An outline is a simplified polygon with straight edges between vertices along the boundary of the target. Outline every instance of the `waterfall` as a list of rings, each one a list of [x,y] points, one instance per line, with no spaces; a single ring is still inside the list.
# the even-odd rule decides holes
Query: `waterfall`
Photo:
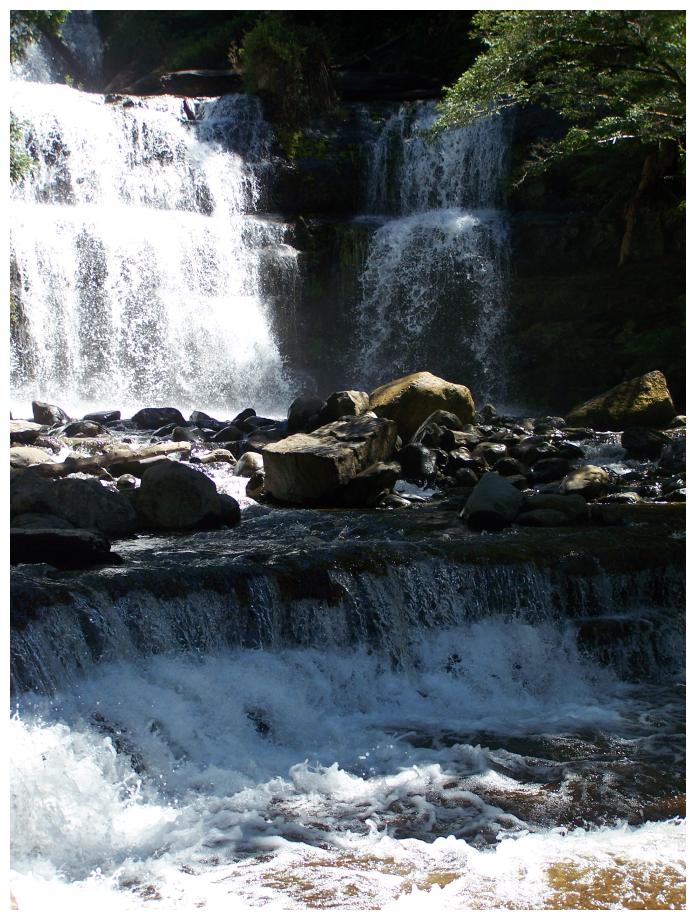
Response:
[[[12,85],[12,112],[22,125],[26,149],[35,166],[14,189],[11,204],[11,246],[13,311],[12,366],[13,399],[60,399],[71,408],[95,404],[137,408],[145,402],[226,410],[252,403],[268,410],[287,405],[288,387],[260,271],[271,260],[288,276],[296,275],[296,251],[286,243],[285,224],[257,215],[272,135],[255,97],[235,96],[201,102],[165,97],[114,100],[62,86],[16,81]]]
[[[501,338],[504,329],[508,266],[508,231],[502,206],[507,146],[507,126],[501,118],[484,118],[467,127],[447,131],[432,139],[427,134],[437,117],[433,103],[405,104],[384,121],[371,152],[367,185],[367,210],[374,215],[388,215],[373,235],[362,277],[362,298],[356,309],[356,369],[365,384],[376,384],[409,371],[427,369],[471,386],[477,401],[504,398],[506,392]]]

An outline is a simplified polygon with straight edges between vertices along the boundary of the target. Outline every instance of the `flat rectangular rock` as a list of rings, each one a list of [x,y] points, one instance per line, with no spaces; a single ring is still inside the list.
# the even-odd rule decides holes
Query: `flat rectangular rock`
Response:
[[[297,504],[311,504],[319,502],[339,487],[343,486],[372,464],[390,459],[396,447],[397,427],[392,420],[370,416],[362,416],[341,420],[324,426],[308,434],[299,433],[264,447],[265,489],[277,499]]]

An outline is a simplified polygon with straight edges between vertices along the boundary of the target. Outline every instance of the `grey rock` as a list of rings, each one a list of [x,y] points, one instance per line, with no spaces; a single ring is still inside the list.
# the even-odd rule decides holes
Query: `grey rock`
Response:
[[[240,457],[235,466],[234,475],[241,477],[248,478],[263,468],[263,455],[260,453],[248,451]]]
[[[134,496],[138,512],[145,518],[154,529],[173,530],[191,530],[219,526],[221,508],[216,486],[207,476],[184,463],[170,461],[151,466],[144,472],[140,486]]]
[[[133,508],[125,496],[103,485],[96,479],[68,478],[55,480],[43,478],[32,469],[13,474],[10,484],[10,508],[12,516],[29,512],[48,513],[63,518],[77,528],[100,532],[109,536],[125,536],[136,532],[137,520]]]
[[[519,490],[497,473],[487,472],[482,477],[471,493],[461,514],[470,529],[478,531],[485,530],[498,531],[512,523],[523,506],[523,497]]]
[[[111,553],[110,543],[102,534],[80,529],[14,529],[10,530],[10,560],[12,565],[27,563],[46,563],[63,568],[81,568],[89,565],[120,561],[119,557]]]
[[[563,480],[560,487],[561,492],[565,494],[579,494],[588,499],[598,498],[606,493],[609,483],[609,474],[603,468],[592,465],[584,465],[567,475]]]

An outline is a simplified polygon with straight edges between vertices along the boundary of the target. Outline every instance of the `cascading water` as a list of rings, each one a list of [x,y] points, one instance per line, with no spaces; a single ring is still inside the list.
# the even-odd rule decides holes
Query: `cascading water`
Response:
[[[356,372],[367,387],[413,370],[428,369],[471,386],[477,400],[499,399],[505,395],[504,365],[501,356],[501,334],[504,327],[508,265],[507,226],[502,204],[507,144],[505,122],[499,118],[482,119],[468,127],[443,132],[432,141],[426,134],[437,118],[434,104],[404,104],[383,125],[372,149],[367,186],[367,210],[373,215],[395,215],[381,225],[372,238],[362,278],[363,297],[356,311]]]
[[[433,908],[679,907],[683,905],[683,702],[679,573],[664,570],[578,576],[573,552],[543,570],[530,563],[465,565],[427,553],[451,544],[445,537],[405,542],[399,523],[305,511],[272,511],[247,509],[243,541],[221,532],[128,540],[118,546],[126,565],[76,574],[28,565],[16,573],[13,630],[14,716],[11,725],[13,892],[22,907],[217,909],[251,906],[385,908],[422,897]],[[620,632],[610,648],[605,624],[600,655],[589,654],[585,625],[601,625],[609,614]],[[476,537],[477,554],[500,546],[500,537]]]
[[[122,409],[152,403],[229,410],[252,403],[268,410],[286,406],[289,390],[263,288],[261,268],[271,258],[290,276],[296,275],[296,252],[285,243],[285,225],[255,216],[271,137],[257,100],[243,95],[192,104],[172,97],[110,100],[63,86],[16,81],[12,85],[12,111],[23,127],[26,149],[35,164],[32,172],[13,189],[11,249],[14,311],[12,361],[13,398],[24,402],[34,399],[63,400],[74,412],[77,406],[113,404]]]

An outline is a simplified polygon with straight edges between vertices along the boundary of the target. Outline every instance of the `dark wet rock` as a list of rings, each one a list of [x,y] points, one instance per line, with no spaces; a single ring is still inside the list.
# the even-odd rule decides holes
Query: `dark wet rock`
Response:
[[[663,447],[662,451],[659,458],[658,464],[660,471],[675,473],[683,473],[686,469],[686,436],[680,436],[675,438]]]
[[[320,428],[311,433],[297,433],[263,449],[264,467],[266,471],[266,490],[282,501],[301,504],[321,501],[373,464],[392,458],[397,434],[395,422],[366,415],[351,419],[345,419]]]
[[[454,470],[453,475],[454,480],[458,486],[473,488],[478,482],[480,477],[476,471],[470,467],[461,467]]]
[[[93,420],[77,420],[67,424],[61,429],[59,433],[67,437],[90,438],[98,437],[105,434],[109,434],[108,430],[101,424]]]
[[[179,442],[184,441],[195,443],[205,440],[203,431],[197,428],[192,428],[179,426],[175,426],[172,431],[171,434],[172,439]]]
[[[477,419],[484,423],[493,421],[497,416],[497,410],[492,404],[488,403],[483,405],[477,413]]]
[[[621,446],[625,449],[627,458],[653,460],[659,457],[664,447],[671,439],[661,431],[656,429],[640,427],[632,427],[626,429],[621,436]]]
[[[331,500],[339,506],[357,508],[366,507],[374,507],[380,499],[391,491],[402,473],[400,463],[392,463],[378,462],[364,470],[353,479],[334,493]]]
[[[279,425],[271,429],[261,429],[253,432],[245,437],[243,443],[243,450],[238,452],[242,453],[248,450],[253,451],[261,452],[266,445],[278,442],[288,436],[287,427],[283,425]]]
[[[234,419],[232,419],[231,423],[226,423],[237,425],[256,415],[256,412],[253,408],[249,407],[237,414]]]
[[[10,560],[12,565],[27,563],[48,563],[57,567],[73,569],[96,564],[119,562],[121,558],[111,553],[110,543],[103,534],[81,529],[29,529],[11,528],[10,533]]]
[[[74,525],[65,519],[53,514],[30,512],[14,516],[11,521],[11,527],[22,529],[39,529],[44,530],[67,529],[74,529]]]
[[[542,436],[532,436],[522,440],[513,448],[509,452],[528,466],[531,466],[540,460],[555,456],[557,455],[556,447]]]
[[[215,484],[204,474],[194,469],[190,465],[174,461],[151,465],[143,474],[140,488],[134,494],[137,510],[154,529],[173,530],[190,530],[218,526],[220,522],[220,502]]]
[[[440,442],[440,447],[448,452],[460,448],[466,448],[472,451],[482,439],[477,431],[455,430],[443,427]]]
[[[396,509],[407,508],[411,506],[411,502],[406,498],[399,494],[392,493],[384,496],[379,502],[377,507],[385,509]]]
[[[234,423],[236,427],[240,428],[244,434],[249,434],[259,430],[265,430],[274,428],[278,425],[278,421],[270,418],[254,415],[242,420],[238,420]]]
[[[474,403],[469,389],[462,385],[452,383],[427,372],[418,372],[392,381],[374,390],[370,395],[370,407],[378,416],[395,420],[399,434],[407,443],[423,423],[436,410],[444,410],[457,416],[464,425],[470,423],[474,417]]]
[[[289,407],[287,419],[288,430],[290,434],[301,432],[307,433],[319,426],[319,415],[324,406],[324,401],[317,394],[304,394],[297,397]]]
[[[565,428],[566,424],[566,420],[561,417],[553,416],[546,416],[535,419],[534,426],[535,433],[546,433]]]
[[[439,410],[432,413],[428,417],[420,426],[411,439],[412,443],[422,443],[428,446],[441,446],[443,436],[445,429],[458,431],[462,430],[464,426],[459,417],[452,413],[443,410]]]
[[[245,490],[247,497],[257,501],[261,500],[265,492],[265,472],[263,469],[259,469],[251,475],[246,485]]]
[[[221,526],[230,527],[237,526],[241,520],[241,511],[238,502],[233,497],[223,493],[218,494],[218,502],[219,508],[218,515],[218,520],[215,526]]]
[[[621,431],[634,426],[663,427],[669,424],[675,416],[675,409],[663,372],[656,370],[622,383],[610,390],[574,408],[567,416],[567,423],[572,426],[586,426],[599,430]]]
[[[170,407],[157,407],[155,408],[143,408],[133,415],[131,421],[138,429],[145,430],[151,430],[158,429],[166,425],[172,424],[186,427],[186,421],[181,413],[178,409]]]
[[[136,456],[120,459],[110,464],[107,468],[110,473],[117,478],[125,474],[129,474],[141,479],[147,470],[160,463],[168,463],[175,462],[169,457],[163,454],[142,458]]]
[[[571,465],[569,460],[558,456],[538,460],[530,469],[528,476],[530,483],[547,483],[560,480],[569,472]]]
[[[561,483],[561,492],[565,494],[578,494],[588,499],[598,498],[606,493],[610,482],[609,474],[603,468],[592,465],[584,465],[568,474]]]
[[[218,430],[214,436],[210,440],[215,443],[228,443],[245,439],[244,438],[245,434],[237,425],[228,425],[223,428]]]
[[[680,489],[673,490],[669,492],[664,495],[664,500],[668,502],[686,502],[686,488],[678,488]]]
[[[686,425],[686,415],[678,415],[674,417],[674,418],[667,427],[667,428],[671,429],[685,427]]]
[[[14,475],[10,484],[10,503],[12,516],[32,512],[56,514],[78,528],[95,531],[111,536],[123,536],[133,534],[136,528],[136,517],[132,507],[125,497],[117,492],[102,485],[98,480],[70,478],[54,480],[44,478],[31,469]]]
[[[117,478],[116,486],[119,491],[129,491],[138,487],[138,481],[136,477],[131,474],[126,473]]]
[[[554,527],[568,525],[570,520],[561,512],[553,509],[548,508],[546,509],[540,509],[523,512],[516,518],[515,523],[522,526],[543,527]]]
[[[189,416],[189,424],[198,428],[205,429],[212,431],[218,431],[228,426],[227,423],[216,419],[204,412],[195,409]]]
[[[529,482],[526,476],[522,475],[511,475],[505,477],[508,482],[521,492],[527,490],[529,487]]]
[[[421,444],[409,443],[399,450],[396,457],[401,466],[404,478],[417,481],[426,481],[436,474],[436,459],[434,453],[427,447]]]
[[[347,390],[332,393],[327,399],[324,405],[319,412],[318,419],[320,426],[336,421],[345,416],[355,417],[365,414],[370,408],[369,394],[359,391]]]
[[[546,510],[552,510],[564,514],[567,520],[575,522],[587,521],[588,515],[588,507],[586,499],[580,494],[570,494],[566,495],[547,493],[525,494],[522,508],[523,512]]]
[[[639,503],[643,500],[637,492],[633,491],[619,491],[605,496],[601,499],[603,503],[614,504],[635,504]]]
[[[555,442],[554,446],[558,456],[569,460],[582,459],[585,455],[585,451],[578,445],[566,440],[562,440]]]
[[[10,419],[10,443],[20,445],[32,445],[40,435],[41,436],[47,430],[46,426],[33,422],[22,420],[14,420]]]
[[[64,410],[57,406],[38,401],[32,401],[33,421],[39,424],[51,426],[64,424],[70,421],[70,418]]]
[[[493,470],[503,476],[521,475],[524,476],[527,472],[527,467],[519,460],[512,457],[504,456],[496,461],[493,466]]]
[[[175,429],[183,427],[176,423],[170,422],[153,431],[152,436],[153,440],[156,439],[170,438]]]
[[[234,471],[234,475],[241,477],[248,478],[263,468],[263,457],[261,453],[253,452],[250,451],[243,454],[236,463]]]
[[[497,443],[489,441],[485,441],[478,444],[472,451],[473,458],[479,458],[484,459],[491,466],[507,454],[507,449],[504,444]]]
[[[118,410],[102,410],[86,414],[82,420],[95,422],[101,425],[106,425],[117,422],[121,420],[121,412]]]
[[[472,531],[498,531],[512,523],[522,507],[524,499],[520,491],[503,477],[496,473],[487,472],[480,480],[473,490],[460,514]]]
[[[39,447],[31,446],[10,447],[10,467],[13,469],[22,469],[42,463],[51,462],[52,455]]]

